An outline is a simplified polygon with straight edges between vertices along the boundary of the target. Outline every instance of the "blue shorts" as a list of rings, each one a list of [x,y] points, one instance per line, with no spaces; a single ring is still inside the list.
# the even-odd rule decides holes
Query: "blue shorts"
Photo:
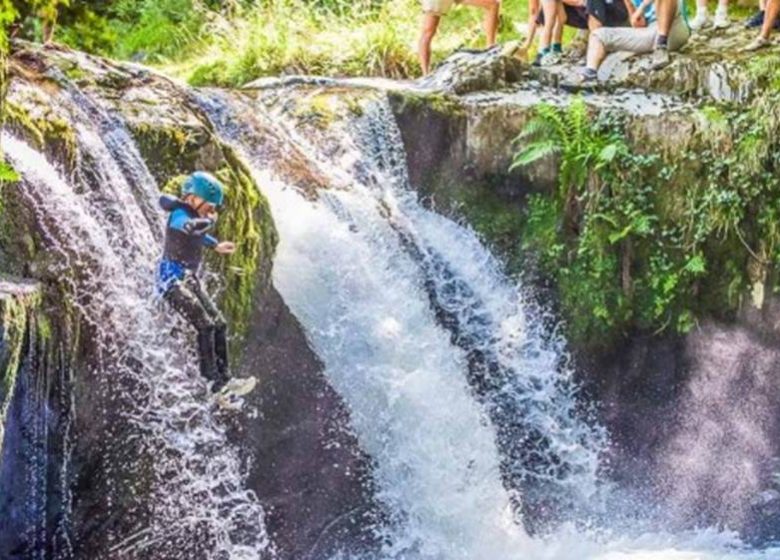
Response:
[[[179,262],[165,259],[158,264],[155,287],[157,295],[162,296],[170,289],[173,284],[184,279],[188,270]]]

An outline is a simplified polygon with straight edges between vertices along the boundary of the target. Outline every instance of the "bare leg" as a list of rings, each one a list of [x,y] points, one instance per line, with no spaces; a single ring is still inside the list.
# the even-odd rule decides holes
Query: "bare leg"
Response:
[[[603,44],[595,34],[591,34],[588,46],[586,62],[586,67],[593,70],[597,70],[606,56],[606,50]]]
[[[656,0],[657,24],[658,35],[667,37],[670,30],[677,12],[677,0]]]
[[[430,70],[431,46],[433,38],[437,32],[440,16],[427,12],[423,14],[421,26],[421,31],[418,46],[418,55],[423,75],[427,75]]]
[[[485,12],[483,22],[483,26],[487,41],[487,46],[493,46],[496,42],[496,38],[499,19],[500,1],[496,0],[463,0],[461,4],[482,8]]]
[[[761,31],[761,37],[764,39],[768,39],[772,31],[774,23],[780,13],[780,0],[767,0],[766,3],[764,20]]]
[[[54,32],[56,23],[53,21],[45,20],[42,25],[43,45],[50,45],[53,40]]]
[[[545,49],[549,47],[552,41],[553,34],[557,19],[557,13],[558,13],[556,0],[543,0],[542,7],[544,15],[544,26],[541,38],[541,48]]]
[[[557,20],[553,32],[553,42],[559,45],[562,43],[562,39],[564,27],[567,19],[565,10],[562,2],[558,2]]]

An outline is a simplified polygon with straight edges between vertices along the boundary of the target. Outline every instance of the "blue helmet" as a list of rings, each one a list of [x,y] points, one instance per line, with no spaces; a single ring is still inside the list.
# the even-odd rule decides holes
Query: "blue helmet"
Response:
[[[185,181],[182,188],[183,195],[191,194],[199,197],[217,207],[222,206],[224,199],[224,188],[220,181],[210,174],[205,172],[198,171],[190,175]]]

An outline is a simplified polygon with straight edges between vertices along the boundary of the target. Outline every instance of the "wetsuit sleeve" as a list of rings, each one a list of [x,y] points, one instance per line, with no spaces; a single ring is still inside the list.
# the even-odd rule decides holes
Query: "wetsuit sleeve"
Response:
[[[169,221],[168,227],[181,231],[189,235],[197,235],[202,237],[203,246],[214,247],[218,244],[218,240],[214,236],[204,233],[213,226],[213,221],[206,219],[192,218],[182,209],[177,209],[172,212]]]

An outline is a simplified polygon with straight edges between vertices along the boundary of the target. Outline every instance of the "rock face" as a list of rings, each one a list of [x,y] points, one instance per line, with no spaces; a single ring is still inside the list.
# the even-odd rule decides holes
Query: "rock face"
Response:
[[[258,418],[240,417],[232,436],[252,460],[248,483],[263,499],[270,511],[268,525],[278,548],[289,558],[329,558],[344,550],[344,543],[351,543],[353,553],[373,547],[372,536],[367,530],[376,520],[376,510],[372,500],[369,461],[360,451],[349,426],[349,417],[339,397],[324,380],[321,363],[309,347],[300,326],[278,294],[273,290],[253,313],[248,338],[256,343],[252,352],[245,353],[239,371],[256,375],[260,381],[259,389],[249,397],[258,410]]]
[[[218,418],[243,464],[252,465],[244,483],[262,501],[267,529],[278,558],[322,557],[350,546],[371,546],[367,531],[373,511],[369,464],[350,432],[348,414],[337,394],[330,388],[302,330],[270,284],[276,233],[267,203],[248,169],[230,146],[219,140],[193,94],[167,79],[137,66],[117,64],[72,52],[17,44],[11,57],[6,131],[44,154],[74,188],[76,200],[97,211],[118,196],[127,196],[126,204],[137,204],[153,235],[159,240],[158,211],[148,202],[147,186],[175,189],[181,176],[201,168],[219,175],[230,192],[221,237],[241,241],[239,253],[228,261],[208,263],[226,288],[221,302],[234,331],[235,371],[258,376],[261,386],[247,399],[245,416]],[[144,534],[155,530],[153,520],[175,504],[158,498],[161,483],[156,455],[176,465],[175,450],[155,450],[138,435],[138,406],[149,398],[141,378],[134,375],[145,367],[133,356],[115,352],[113,336],[90,315],[89,269],[58,266],[62,259],[85,262],[79,242],[63,233],[78,225],[51,214],[23,189],[7,184],[0,193],[4,213],[0,242],[0,260],[3,270],[33,278],[40,283],[40,304],[49,337],[25,364],[13,400],[9,391],[0,392],[8,417],[3,469],[0,517],[15,520],[0,529],[0,557],[23,558],[37,550],[64,558],[126,557],[155,559],[166,552],[144,549]],[[197,536],[170,541],[190,558],[214,557],[214,542]],[[107,212],[106,232],[122,232],[122,215]],[[25,429],[30,417],[46,439]],[[204,448],[192,463],[212,461]],[[111,189],[125,182],[130,190],[118,194]],[[116,375],[107,389],[105,373]],[[252,542],[257,535],[236,537]],[[41,476],[41,461],[49,467]],[[94,232],[81,232],[87,241]]]

